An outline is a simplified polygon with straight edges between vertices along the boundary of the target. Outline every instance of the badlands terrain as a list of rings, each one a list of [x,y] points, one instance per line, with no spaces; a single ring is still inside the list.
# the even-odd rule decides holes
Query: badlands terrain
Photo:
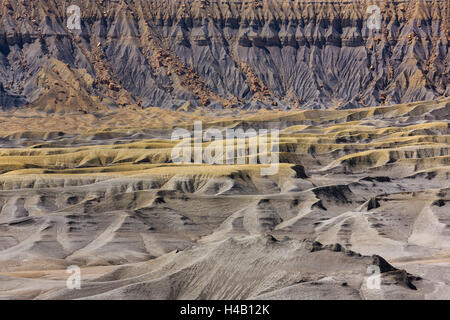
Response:
[[[449,134],[450,102],[449,1],[431,0],[382,1],[255,0],[0,0],[0,299],[450,299],[450,177]],[[177,142],[170,139],[176,127],[193,131],[194,121],[202,121],[203,129],[279,129],[279,172],[274,175],[261,175],[262,163],[225,165],[173,164],[171,153]],[[81,290],[66,288],[67,266],[81,267]],[[367,27],[373,3],[380,8],[380,28],[372,31]],[[69,28],[67,22],[75,17],[69,5],[80,7],[80,28]],[[370,269],[381,271],[381,287],[374,289]],[[250,139],[245,144],[253,147],[257,141]]]
[[[450,175],[449,136],[450,98],[433,101],[350,110],[248,111],[226,110],[216,113],[200,108],[194,111],[165,111],[164,124],[157,109],[121,110],[84,114],[59,115],[29,110],[0,113],[0,299],[390,299],[450,299]],[[170,138],[174,127],[192,128],[193,120],[202,120],[204,128],[264,128],[276,122],[280,130],[280,169],[277,175],[262,176],[259,169],[265,165],[216,165],[172,164],[171,151],[175,143]],[[66,289],[66,267],[80,265],[82,273],[81,290]],[[379,266],[381,273],[381,289],[367,287],[368,267]]]
[[[77,111],[94,112],[99,109],[124,106],[145,107],[159,107],[175,110],[188,102],[195,107],[206,106],[210,109],[229,107],[248,109],[272,108],[285,110],[297,107],[307,109],[324,109],[330,107],[353,108],[431,100],[450,95],[449,66],[450,9],[448,0],[367,1],[363,0],[342,1],[300,0],[18,0],[0,0],[0,107],[7,109],[28,105],[36,109],[60,112]],[[65,14],[70,5],[79,5],[81,30],[69,30],[66,23],[71,15]],[[375,3],[380,9],[380,30],[369,30],[367,22],[372,13],[366,9]]]

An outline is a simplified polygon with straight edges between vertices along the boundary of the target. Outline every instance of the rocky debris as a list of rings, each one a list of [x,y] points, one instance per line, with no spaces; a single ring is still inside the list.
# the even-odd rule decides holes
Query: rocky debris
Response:
[[[156,73],[165,73],[167,80],[163,87],[171,94],[177,85],[180,90],[187,88],[193,94],[192,98],[200,102],[200,105],[205,106],[209,104],[211,99],[219,101],[226,105],[230,105],[231,102],[219,96],[215,92],[211,91],[198,74],[193,68],[186,66],[170,49],[152,30],[146,22],[142,27],[145,30],[141,39],[141,43],[144,49],[144,55]]]
[[[178,109],[177,111],[190,112],[191,112],[195,111],[195,107],[188,101],[179,108]]]
[[[240,62],[240,66],[239,64],[241,70],[244,74],[252,92],[254,94],[253,98],[262,101],[267,101],[269,97],[273,96],[269,90],[269,89],[255,73],[251,67],[251,66],[244,62]]]

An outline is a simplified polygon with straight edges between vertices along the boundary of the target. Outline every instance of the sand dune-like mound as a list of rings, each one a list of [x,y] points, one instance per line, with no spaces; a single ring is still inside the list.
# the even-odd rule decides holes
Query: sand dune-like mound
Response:
[[[380,267],[382,279],[381,288],[374,297],[383,298],[418,298],[422,297],[416,286],[433,286],[428,283],[391,266],[383,259],[377,256],[363,256],[343,248],[339,245],[324,246],[320,243],[309,240],[302,241],[288,240],[279,241],[270,236],[252,236],[254,237],[232,238],[200,248],[187,249],[182,252],[172,252],[163,257],[144,263],[117,268],[101,277],[89,281],[82,290],[72,291],[65,289],[54,289],[47,293],[37,296],[38,299],[69,299],[78,298],[101,299],[140,299],[144,297],[151,299],[255,299],[263,298],[318,299],[360,299],[371,292],[365,286],[366,270],[368,266]],[[252,283],[249,287],[243,283]],[[327,276],[319,275],[324,272]],[[53,282],[58,286],[58,281]]]
[[[37,127],[45,114],[38,111],[30,115],[15,113],[0,113],[17,131],[0,130],[0,298],[55,299],[337,299],[425,299],[450,298],[448,271],[450,253],[449,180],[450,176],[448,98],[436,101],[356,110],[335,110],[238,112],[233,116],[225,109],[214,114],[183,110],[170,112],[165,123],[155,122],[151,111],[99,111],[98,115],[50,115],[49,122]],[[268,166],[260,161],[251,164],[247,153],[244,164],[175,164],[170,154],[177,141],[171,141],[171,133],[177,126],[192,131],[194,120],[201,120],[204,128],[256,130],[279,127],[279,169],[275,175],[263,175],[261,169]],[[66,266],[79,265],[82,271],[82,290],[66,290]],[[367,288],[368,267],[380,266],[382,282],[380,290]],[[133,125],[109,126],[120,121],[124,114],[135,116]],[[79,128],[63,127],[57,118],[78,122]],[[247,138],[244,144],[248,149],[255,141]],[[203,148],[219,142],[203,141]],[[188,117],[183,121],[177,116],[181,113]]]

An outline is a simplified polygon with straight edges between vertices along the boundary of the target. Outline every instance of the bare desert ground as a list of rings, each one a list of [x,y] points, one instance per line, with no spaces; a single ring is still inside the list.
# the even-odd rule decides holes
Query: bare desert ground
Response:
[[[0,113],[0,299],[410,299],[450,299],[450,185],[449,126],[450,102],[449,98],[434,101],[349,110],[259,111],[209,110],[115,109],[92,114],[72,113],[62,114],[23,109]],[[202,120],[205,128],[259,129],[276,122],[280,130],[280,168],[277,175],[261,176],[263,164],[221,165],[173,164],[170,152],[176,143],[170,140],[174,127],[191,129],[194,120]],[[80,290],[66,289],[66,268],[71,265],[81,266],[82,286]],[[381,289],[367,288],[368,266],[379,266],[381,273]]]

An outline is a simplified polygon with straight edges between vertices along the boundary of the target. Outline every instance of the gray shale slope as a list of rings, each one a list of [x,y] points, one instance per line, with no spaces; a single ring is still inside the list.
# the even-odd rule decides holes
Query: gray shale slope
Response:
[[[173,164],[170,160],[172,147],[179,142],[168,140],[173,129],[115,128],[77,133],[24,131],[0,136],[0,299],[396,299],[450,299],[450,97],[436,102],[419,102],[388,107],[342,110],[312,110],[284,112],[253,111],[252,118],[216,121],[205,124],[219,130],[260,128],[277,120],[283,129],[280,133],[280,166],[277,175],[261,175],[262,164],[224,165]],[[66,268],[77,264],[82,270],[82,290],[66,289]],[[370,270],[380,270],[380,289],[370,287]]]
[[[265,0],[244,1],[106,0],[98,1],[76,0],[22,0],[18,1],[0,0],[0,106],[5,109],[27,105],[48,111],[87,111],[100,107],[127,106],[178,108],[188,101],[194,106],[208,106],[212,108],[231,107],[254,109],[263,108],[324,108],[329,107],[350,108],[436,99],[449,94],[449,1],[385,1],[375,2],[381,9],[381,31],[368,30],[367,20],[371,14],[365,10],[374,2],[360,1],[285,1]],[[68,30],[67,25],[67,9],[72,3],[81,7],[81,30]],[[73,75],[77,80],[68,80]]]

